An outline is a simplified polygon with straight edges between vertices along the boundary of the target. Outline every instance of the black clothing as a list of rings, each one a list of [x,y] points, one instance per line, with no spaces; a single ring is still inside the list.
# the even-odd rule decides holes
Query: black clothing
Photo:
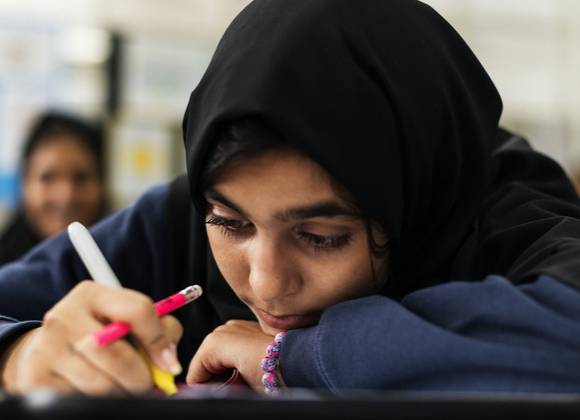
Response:
[[[23,212],[18,211],[6,227],[0,236],[0,266],[9,262],[16,260],[22,256],[42,240],[26,220]]]

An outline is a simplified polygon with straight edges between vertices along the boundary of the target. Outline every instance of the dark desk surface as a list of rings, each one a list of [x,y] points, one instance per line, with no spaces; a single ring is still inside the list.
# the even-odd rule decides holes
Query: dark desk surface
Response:
[[[0,396],[0,420],[34,419],[85,420],[102,419],[187,420],[208,419],[291,419],[295,420],[318,419],[448,419],[526,419],[580,419],[580,395],[435,394],[423,393],[360,393],[339,397],[306,391],[280,398],[263,397],[256,394],[239,394],[223,398],[205,397],[194,399],[151,397],[106,398],[64,397],[46,393],[37,393],[22,397]]]

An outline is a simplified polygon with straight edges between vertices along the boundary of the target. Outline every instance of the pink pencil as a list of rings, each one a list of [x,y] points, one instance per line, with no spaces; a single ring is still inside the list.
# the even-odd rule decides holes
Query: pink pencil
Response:
[[[175,294],[155,303],[154,305],[156,313],[160,317],[182,307],[183,306],[199,298],[202,294],[202,288],[198,285],[194,285],[186,288]],[[121,338],[130,333],[131,329],[130,324],[121,321],[117,321],[110,324],[94,334],[95,340],[101,348]]]

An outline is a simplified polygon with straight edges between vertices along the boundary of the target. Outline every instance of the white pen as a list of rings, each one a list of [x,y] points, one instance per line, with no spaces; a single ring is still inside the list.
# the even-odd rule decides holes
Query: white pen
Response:
[[[85,226],[78,222],[73,222],[68,227],[68,235],[74,247],[84,264],[92,278],[97,283],[119,288],[123,286],[116,276],[93,238]]]

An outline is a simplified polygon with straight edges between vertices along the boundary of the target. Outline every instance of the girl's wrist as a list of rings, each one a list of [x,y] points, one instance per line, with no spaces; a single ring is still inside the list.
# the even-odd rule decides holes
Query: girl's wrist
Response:
[[[0,388],[8,392],[12,393],[16,392],[15,386],[16,382],[18,360],[21,352],[24,348],[26,344],[39,330],[38,327],[21,333],[2,349],[2,353],[0,355]]]

